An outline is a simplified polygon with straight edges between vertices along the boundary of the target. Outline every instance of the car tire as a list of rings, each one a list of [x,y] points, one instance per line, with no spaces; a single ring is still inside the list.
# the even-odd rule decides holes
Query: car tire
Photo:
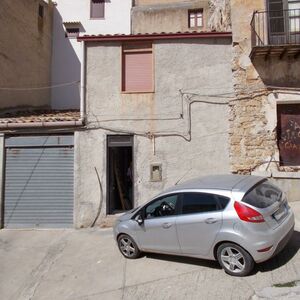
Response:
[[[130,259],[134,259],[138,258],[141,254],[141,253],[137,245],[133,239],[133,238],[126,234],[122,234],[118,237],[117,241],[119,249],[122,255],[126,258]]]
[[[241,247],[233,243],[223,243],[218,247],[217,252],[217,258],[219,263],[226,273],[231,275],[240,277],[248,275],[252,270],[254,266],[254,261],[250,254],[245,250]]]

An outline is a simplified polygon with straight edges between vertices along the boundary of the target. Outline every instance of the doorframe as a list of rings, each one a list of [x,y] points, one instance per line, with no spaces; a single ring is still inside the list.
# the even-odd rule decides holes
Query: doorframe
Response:
[[[134,182],[135,176],[135,166],[134,145],[134,135],[129,135],[131,134],[125,135],[117,134],[115,135],[111,134],[107,134],[106,137],[106,215],[111,215],[110,210],[111,212],[110,201],[110,192],[109,187],[110,183],[109,172],[109,148],[114,146],[109,146],[109,138],[111,137],[115,138],[120,137],[128,137],[131,139],[130,144],[129,146],[132,147],[132,174],[133,178],[132,187],[132,205],[134,208],[135,204],[135,186]]]

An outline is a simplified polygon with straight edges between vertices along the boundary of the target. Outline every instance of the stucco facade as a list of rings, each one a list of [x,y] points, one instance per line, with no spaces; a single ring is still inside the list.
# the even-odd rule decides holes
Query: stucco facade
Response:
[[[155,89],[153,93],[121,93],[122,48],[120,42],[86,42],[86,96],[87,130],[75,133],[75,200],[75,227],[92,225],[99,212],[100,216],[97,220],[97,224],[106,223],[107,205],[107,136],[120,134],[133,136],[134,207],[141,204],[181,179],[185,180],[202,175],[221,173],[228,173],[230,169],[228,147],[229,111],[227,95],[232,93],[231,68],[231,37],[225,38],[209,38],[165,40],[153,41],[153,52]],[[153,182],[150,178],[150,164],[161,165],[162,181]]]
[[[205,31],[230,31],[230,8],[228,0],[217,1],[215,0],[192,0],[188,1],[172,0],[164,0],[160,1],[154,0],[142,0],[138,1],[135,1],[135,5],[132,9],[132,33],[136,34],[139,33],[167,32]],[[202,26],[191,26],[189,18],[189,14],[194,11],[202,11]]]
[[[123,0],[105,1],[104,6],[104,18],[95,19],[91,18],[91,0],[57,0],[54,10],[52,71],[52,84],[55,85],[68,83],[62,87],[52,89],[51,102],[52,107],[56,109],[79,109],[80,105],[80,73],[82,61],[82,53],[81,44],[77,42],[76,37],[66,37],[66,28],[79,28],[79,35],[115,34],[119,33],[130,34],[130,13],[132,0]]]
[[[0,22],[1,32],[0,41],[0,64],[1,68],[0,77],[0,109],[9,109],[19,107],[44,107],[50,105],[50,89],[35,89],[37,88],[50,86],[51,58],[52,30],[52,24],[53,8],[51,2],[39,0],[22,0],[18,1],[2,0],[0,3]],[[43,16],[39,16],[39,4],[41,6]]]
[[[210,13],[208,3],[208,1],[137,1],[135,6],[132,10],[132,29],[133,33],[171,32],[200,31],[204,31],[208,29],[208,20]],[[188,12],[193,9],[203,9],[203,26],[198,28],[190,28],[189,25]]]
[[[278,104],[300,103],[299,83],[300,77],[299,69],[300,57],[290,55],[283,45],[278,54],[267,55],[249,58],[253,46],[251,42],[253,38],[250,25],[254,11],[263,11],[267,9],[265,0],[247,1],[231,0],[231,10],[233,41],[233,81],[236,98],[230,102],[230,157],[231,171],[235,173],[250,173],[270,177],[280,185],[288,195],[289,199],[293,201],[299,200],[300,188],[300,176],[299,167],[295,166],[289,167],[281,165],[278,143]]]

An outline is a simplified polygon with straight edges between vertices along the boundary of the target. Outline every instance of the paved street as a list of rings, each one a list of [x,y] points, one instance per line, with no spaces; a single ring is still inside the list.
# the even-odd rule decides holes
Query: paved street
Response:
[[[137,260],[127,260],[122,257],[117,248],[113,239],[111,229],[63,230],[0,230],[0,299],[9,300],[36,300],[53,299],[57,300],[136,299],[265,299],[269,297],[275,299],[299,299],[300,287],[289,287],[297,284],[300,279],[300,220],[298,216],[296,230],[292,240],[288,246],[281,254],[270,261],[257,266],[252,275],[245,278],[236,278],[226,275],[220,268],[217,263],[196,259],[149,254]],[[291,205],[300,217],[300,203]],[[282,284],[282,287],[271,287],[275,284]]]

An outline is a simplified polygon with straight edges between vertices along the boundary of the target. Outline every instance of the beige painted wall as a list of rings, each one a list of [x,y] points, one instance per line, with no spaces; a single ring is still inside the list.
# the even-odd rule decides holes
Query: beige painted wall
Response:
[[[0,88],[26,88],[46,86],[50,85],[51,44],[52,32],[52,6],[41,0],[0,0],[0,62]],[[50,90],[0,90],[0,109],[22,107],[32,106],[36,107],[49,105]],[[38,13],[38,8],[40,3],[44,5],[44,18],[39,20]]]
[[[135,0],[135,6],[147,5],[160,4],[177,3],[190,2],[192,1],[186,0]]]
[[[134,156],[133,169],[135,178],[134,197],[134,205],[138,206],[168,187],[173,186],[182,176],[184,181],[201,175],[229,173],[228,146],[228,112],[227,99],[222,97],[214,98],[207,96],[216,92],[215,87],[219,93],[232,93],[231,70],[231,38],[205,39],[158,41],[153,42],[155,93],[121,93],[121,74],[122,66],[120,43],[87,43],[86,88],[87,130],[75,134],[75,185],[76,227],[89,226],[94,220],[98,208],[102,206],[100,224],[104,219],[106,213],[107,183],[106,171],[107,165],[107,136],[127,132],[134,136]],[[154,182],[150,180],[150,163],[162,164],[162,181]],[[189,141],[189,119],[191,123],[191,138]],[[188,115],[189,106],[191,110],[191,120]],[[213,101],[225,104],[204,103]],[[98,179],[95,169],[100,173]]]
[[[169,32],[204,31],[208,29],[208,20],[210,13],[208,3],[209,1],[194,0],[190,1],[177,1],[171,0],[157,1],[144,0],[142,1],[137,1],[137,6],[132,9],[132,31],[134,34],[138,33]],[[203,20],[204,26],[199,28],[189,28],[188,23],[188,10],[193,9],[198,9],[203,8]]]

